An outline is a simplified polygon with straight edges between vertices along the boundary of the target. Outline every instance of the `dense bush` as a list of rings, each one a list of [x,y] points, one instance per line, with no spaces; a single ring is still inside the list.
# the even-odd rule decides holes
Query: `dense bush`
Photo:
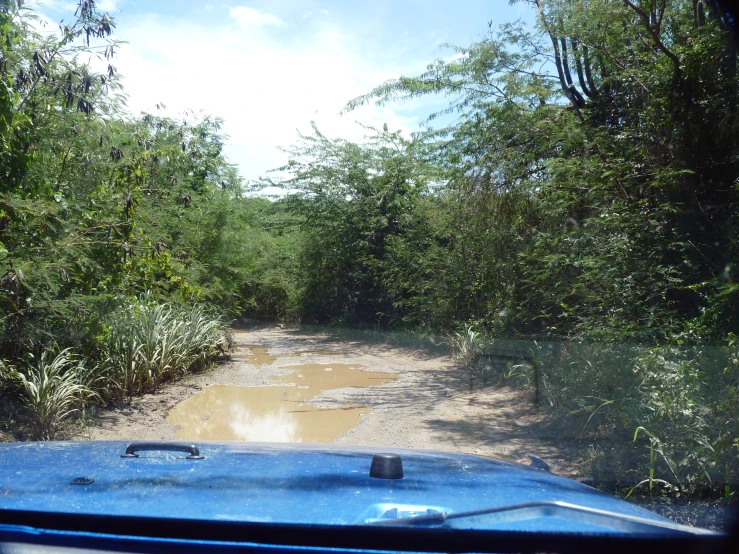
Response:
[[[52,439],[65,417],[79,412],[89,403],[139,393],[182,372],[208,364],[223,351],[222,316],[241,314],[241,290],[254,282],[254,253],[245,245],[267,234],[249,225],[255,209],[242,192],[240,177],[221,155],[223,141],[218,120],[209,117],[176,119],[146,113],[134,118],[127,112],[112,59],[118,44],[113,39],[114,21],[91,1],[82,0],[71,23],[62,23],[59,34],[34,32],[35,14],[18,1],[0,2],[0,342],[2,414],[17,422],[20,410],[28,415],[30,437]],[[89,53],[111,62],[103,73],[79,61]],[[200,306],[218,304],[222,315]],[[149,291],[146,301],[134,301]]]
[[[451,345],[471,364],[485,363],[491,349],[520,361],[497,365],[508,381],[531,386],[536,400],[574,422],[594,448],[593,469],[609,467],[609,480],[634,484],[656,476],[682,490],[710,489],[728,495],[737,484],[738,375],[734,354],[739,308],[736,281],[739,121],[737,55],[729,17],[710,1],[698,12],[688,0],[661,2],[536,1],[536,29],[518,22],[494,27],[478,42],[454,49],[452,59],[434,62],[421,76],[396,78],[348,104],[348,111],[369,102],[384,103],[434,94],[451,95],[450,110],[460,115],[450,127],[423,130],[410,142],[386,130],[373,132],[361,145],[327,138],[316,131],[291,151],[286,204],[308,239],[301,246],[300,304],[304,319],[388,327],[424,327],[449,333]]]
[[[107,335],[102,342],[103,350],[101,363],[106,397],[120,392],[130,397],[151,390],[162,382],[193,369],[202,369],[211,361],[224,354],[228,346],[228,341],[220,319],[202,307],[179,308],[166,304],[149,304],[141,302],[125,306],[110,315]]]
[[[520,339],[498,339],[470,325],[466,330],[455,333],[447,340],[453,353],[473,371],[479,372],[489,379],[531,391],[531,401],[553,412],[567,427],[560,432],[564,440],[576,440],[585,445],[586,469],[601,484],[612,489],[690,493],[707,492],[728,496],[739,479],[737,451],[739,447],[739,378],[736,343],[733,338],[722,346],[648,346],[624,343],[589,343],[569,341],[552,342]]]
[[[29,361],[14,368],[4,367],[0,379],[5,397],[19,398],[24,410],[22,414],[29,438],[48,440],[58,435],[66,419],[90,407],[151,391],[165,381],[179,377],[188,372],[202,370],[225,353],[228,347],[228,337],[224,330],[221,318],[202,306],[181,307],[144,300],[125,303],[102,321],[103,332],[97,339],[95,354],[83,359],[68,348],[55,353],[54,349],[42,351],[37,362],[29,355]]]

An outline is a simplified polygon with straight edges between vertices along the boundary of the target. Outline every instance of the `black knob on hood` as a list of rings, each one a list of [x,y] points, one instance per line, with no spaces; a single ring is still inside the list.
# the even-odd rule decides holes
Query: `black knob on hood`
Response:
[[[393,454],[375,454],[373,457],[370,470],[370,477],[382,479],[401,479],[404,477],[402,461],[399,455]]]

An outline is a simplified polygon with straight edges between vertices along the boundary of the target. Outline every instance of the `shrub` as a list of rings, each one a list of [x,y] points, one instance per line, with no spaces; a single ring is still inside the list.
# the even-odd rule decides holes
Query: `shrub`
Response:
[[[68,348],[58,353],[50,362],[48,352],[43,353],[37,366],[29,369],[27,375],[19,374],[25,393],[24,399],[30,415],[30,434],[32,439],[50,440],[54,438],[63,420],[80,409],[88,399],[97,397],[96,393],[83,383],[83,379],[90,373],[81,361],[75,359]]]
[[[728,496],[739,481],[739,357],[736,340],[732,335],[723,347],[668,345],[649,347],[634,344],[584,343],[572,341],[551,342],[493,339],[470,328],[467,333],[454,334],[449,341],[456,354],[472,366],[499,370],[499,375],[508,383],[532,389],[534,399],[568,423],[573,439],[590,446],[588,469],[599,482],[613,488],[624,487],[627,491],[635,486],[652,491],[657,483],[674,492],[710,491],[712,495]]]
[[[470,324],[464,330],[452,333],[447,340],[448,346],[453,356],[466,364],[471,363],[481,356],[485,347],[483,334],[476,330],[474,325]]]
[[[111,314],[104,363],[106,378],[111,385],[129,397],[152,389],[162,382],[196,368],[201,368],[226,350],[228,343],[221,319],[200,305],[184,309],[168,304],[149,304],[139,301],[123,307]]]

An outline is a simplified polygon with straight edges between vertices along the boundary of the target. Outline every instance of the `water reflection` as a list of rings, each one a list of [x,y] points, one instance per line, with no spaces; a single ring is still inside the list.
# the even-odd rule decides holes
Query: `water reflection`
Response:
[[[389,373],[362,371],[363,366],[352,364],[301,364],[280,368],[291,370],[290,374],[271,377],[277,384],[273,386],[246,387],[222,385],[211,386],[177,405],[169,414],[168,422],[177,426],[176,440],[227,440],[275,442],[306,442],[323,443],[331,441],[358,424],[362,416],[372,412],[368,407],[346,406],[339,408],[319,408],[309,402],[325,390],[349,387],[365,387],[384,384],[396,380],[398,375]],[[250,347],[254,359],[250,363],[269,364],[279,357],[295,357],[318,353],[340,354],[332,351],[312,351],[282,355],[269,355],[266,347]]]
[[[269,365],[280,358],[306,357],[312,355],[322,355],[326,356],[337,355],[342,355],[345,353],[329,350],[321,349],[304,351],[295,353],[269,353],[269,347],[261,345],[250,345],[246,344],[241,346],[238,350],[230,356],[234,359],[244,361],[254,365]],[[248,352],[243,352],[244,348],[248,349]]]
[[[311,442],[322,443],[329,442],[358,424],[361,417],[371,411],[365,407],[318,408],[306,402],[318,394],[315,390],[286,386],[247,387],[214,385],[179,404],[169,415],[168,421],[179,427],[176,436],[178,440],[227,440],[278,442]]]
[[[385,372],[379,372],[361,371],[364,366],[349,364],[305,364],[286,366],[280,368],[295,370],[288,375],[272,377],[272,380],[283,383],[290,383],[300,386],[323,390],[348,387],[365,387],[384,384],[396,380],[399,375]]]

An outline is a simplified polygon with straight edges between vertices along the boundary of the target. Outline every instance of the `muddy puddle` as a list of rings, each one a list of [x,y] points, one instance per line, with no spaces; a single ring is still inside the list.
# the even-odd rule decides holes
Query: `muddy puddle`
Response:
[[[358,424],[362,416],[371,412],[368,408],[347,406],[339,409],[318,408],[308,402],[317,395],[317,391],[290,386],[245,387],[222,385],[213,385],[176,406],[169,416],[168,422],[178,426],[176,440],[203,440],[267,442],[303,442],[324,443],[329,442]]]
[[[362,370],[364,366],[349,364],[304,364],[285,366],[280,368],[293,370],[290,374],[282,376],[273,376],[270,380],[281,383],[288,383],[307,388],[322,390],[351,387],[365,387],[384,384],[396,380],[398,376],[387,372],[374,372]]]
[[[245,345],[237,349],[231,356],[232,359],[239,360],[255,365],[269,365],[278,359],[283,358],[297,358],[315,355],[323,355],[327,356],[336,355],[344,355],[344,353],[330,350],[315,350],[303,351],[296,353],[269,353],[269,347],[261,345]]]
[[[170,413],[167,422],[177,426],[176,440],[204,440],[327,443],[355,427],[363,416],[371,412],[370,408],[359,406],[343,406],[339,408],[320,408],[310,402],[325,390],[349,387],[369,387],[394,381],[399,375],[383,372],[363,371],[363,366],[352,364],[304,364],[280,367],[290,371],[288,375],[271,376],[274,386],[247,387],[224,385],[213,385],[177,405]],[[269,355],[267,347],[250,347],[253,354],[248,363],[270,364],[277,358],[329,353],[326,351],[313,351],[290,354]]]

